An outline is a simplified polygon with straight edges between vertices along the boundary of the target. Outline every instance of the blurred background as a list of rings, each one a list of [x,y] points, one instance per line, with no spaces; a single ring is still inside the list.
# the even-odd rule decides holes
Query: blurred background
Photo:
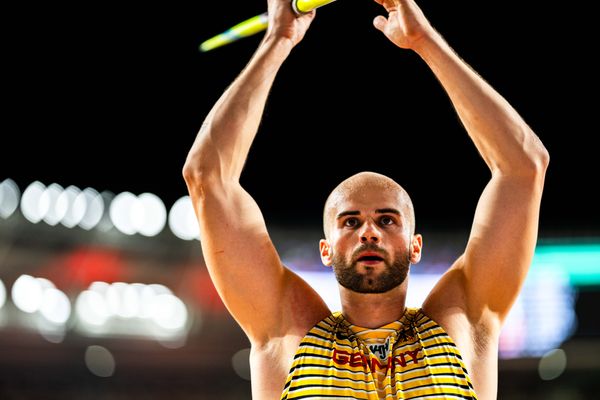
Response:
[[[181,171],[189,147],[210,108],[251,57],[262,35],[253,36],[207,53],[198,52],[199,43],[266,9],[266,2],[256,0],[234,3],[141,3],[13,4],[4,7],[0,155],[0,399],[250,399],[247,339],[221,303],[204,266],[196,225]],[[469,140],[439,83],[416,54],[397,49],[370,25],[380,6],[371,1],[341,0],[319,9],[310,31],[283,66],[270,95],[262,125],[244,170],[242,183],[259,203],[282,259],[320,292],[332,309],[340,307],[334,278],[318,259],[322,205],[339,180],[364,169],[389,175],[405,187],[415,202],[417,229],[425,238],[423,261],[412,269],[409,305],[418,306],[433,284],[464,249],[477,199],[488,179],[487,169]],[[542,205],[539,239],[530,275],[503,331],[500,347],[499,399],[591,399],[600,394],[600,221],[598,210],[597,122],[595,118],[596,61],[591,60],[592,14],[582,2],[559,7],[540,2],[440,2],[425,0],[418,4],[455,50],[517,109],[549,149],[551,158]]]

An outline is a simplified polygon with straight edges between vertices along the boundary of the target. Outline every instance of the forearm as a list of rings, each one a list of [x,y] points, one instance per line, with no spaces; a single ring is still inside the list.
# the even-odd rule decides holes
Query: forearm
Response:
[[[454,52],[441,36],[436,34],[422,40],[415,50],[429,66],[448,94],[457,112],[469,135],[492,172],[499,171],[506,173],[521,173],[544,168],[547,162],[547,152],[537,137],[511,105],[461,59]]]
[[[287,39],[272,39],[263,41],[246,67],[216,103],[207,116],[188,155],[184,169],[184,173],[186,177],[202,175],[207,176],[214,176],[224,180],[238,180],[249,151],[250,147],[258,129],[268,95],[278,71],[291,50],[292,45]]]

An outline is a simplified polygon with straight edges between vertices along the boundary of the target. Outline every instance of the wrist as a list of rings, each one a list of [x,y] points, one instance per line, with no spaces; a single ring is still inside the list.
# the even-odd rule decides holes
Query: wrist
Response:
[[[442,36],[438,32],[434,30],[431,34],[423,35],[418,41],[414,43],[412,47],[413,51],[417,53],[420,57],[426,61],[432,57],[445,47],[448,46]]]
[[[267,52],[283,59],[287,58],[294,46],[292,42],[289,38],[266,35],[261,42],[258,49]]]

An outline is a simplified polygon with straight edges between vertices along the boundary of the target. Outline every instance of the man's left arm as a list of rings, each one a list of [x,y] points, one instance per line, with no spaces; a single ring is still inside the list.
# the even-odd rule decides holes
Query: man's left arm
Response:
[[[494,328],[499,328],[506,317],[524,282],[533,256],[537,237],[539,213],[545,173],[549,162],[548,152],[534,133],[510,104],[450,49],[441,36],[433,34],[421,40],[414,50],[425,60],[448,94],[465,128],[491,172],[491,178],[481,196],[476,209],[473,225],[465,252],[453,267],[453,272],[458,273],[465,311],[471,322],[489,324]]]

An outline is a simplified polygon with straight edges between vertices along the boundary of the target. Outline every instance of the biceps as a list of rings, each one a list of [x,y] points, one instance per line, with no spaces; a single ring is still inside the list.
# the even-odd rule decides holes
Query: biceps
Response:
[[[200,227],[201,242],[204,258],[212,279],[221,297],[231,313],[249,335],[252,329],[261,329],[256,325],[262,322],[266,325],[272,324],[277,318],[279,301],[285,286],[284,268],[268,234],[261,212],[252,198],[237,184],[231,186],[204,191],[202,197],[196,196],[194,204]],[[260,320],[255,319],[258,313],[262,316]]]
[[[478,313],[485,309],[492,311],[503,319],[516,299],[526,277],[533,255],[536,242],[543,178],[533,177],[504,177],[497,174],[488,184],[479,201],[465,255],[464,267],[465,271],[468,308]]]

